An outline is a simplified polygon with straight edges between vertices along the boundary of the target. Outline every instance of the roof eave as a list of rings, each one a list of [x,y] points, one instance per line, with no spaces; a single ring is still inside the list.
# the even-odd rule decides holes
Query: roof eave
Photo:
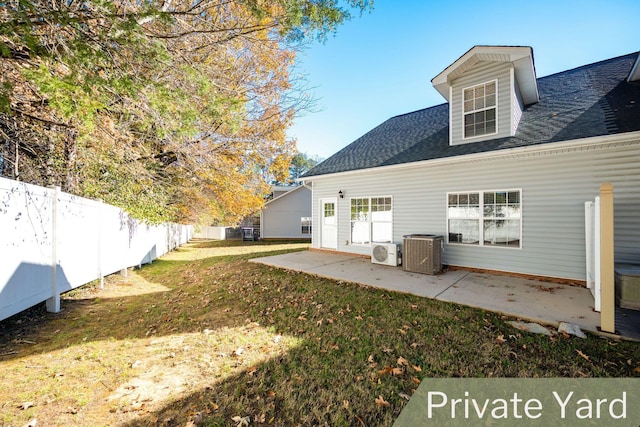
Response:
[[[476,162],[482,160],[495,160],[506,156],[523,155],[534,155],[538,156],[543,153],[565,152],[577,149],[590,149],[601,146],[620,144],[640,144],[640,130],[618,134],[597,136],[518,147],[508,148],[454,156],[422,160],[406,163],[365,168],[320,174],[308,177],[305,181],[310,182],[327,178],[334,178],[369,173],[379,173],[384,171],[408,169],[439,165],[449,165],[468,162]]]
[[[533,51],[531,47],[515,46],[475,46],[431,80],[433,85],[438,92],[449,102],[449,91],[452,81],[481,60],[489,60],[507,62],[513,63],[516,77],[519,84],[523,101],[527,105],[538,102],[539,98],[534,62]]]
[[[297,186],[296,186],[290,190],[273,198],[273,199],[266,201],[263,205],[263,207],[266,206],[271,203],[287,196],[291,194],[304,187],[306,186],[302,185],[299,185]]]
[[[635,82],[640,81],[640,53],[638,53],[638,55],[634,64],[631,70],[627,79],[628,82]]]

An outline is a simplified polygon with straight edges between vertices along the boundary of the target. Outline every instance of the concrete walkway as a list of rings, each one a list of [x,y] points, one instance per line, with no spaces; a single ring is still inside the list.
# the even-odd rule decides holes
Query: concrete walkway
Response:
[[[562,321],[578,325],[581,329],[596,333],[600,324],[600,314],[592,310],[594,301],[588,289],[582,287],[563,285],[515,277],[472,272],[465,270],[450,270],[436,276],[405,272],[402,268],[372,264],[369,259],[356,256],[314,251],[303,251],[255,259],[251,261],[281,268],[299,271],[323,277],[367,285],[465,305],[502,313],[530,321],[556,326]],[[632,312],[631,317],[638,313],[638,329],[640,329],[640,312]],[[624,331],[624,336],[633,338],[635,333]],[[640,338],[639,330],[636,337]]]

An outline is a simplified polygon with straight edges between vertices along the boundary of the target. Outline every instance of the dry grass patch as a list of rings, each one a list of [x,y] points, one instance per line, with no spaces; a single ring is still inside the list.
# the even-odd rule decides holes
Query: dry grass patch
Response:
[[[0,425],[21,425],[36,417],[39,425],[65,425],[184,426],[193,421],[207,426],[238,425],[391,425],[421,381],[433,377],[559,377],[632,376],[640,374],[639,344],[591,336],[587,339],[537,336],[512,329],[500,315],[470,308],[286,271],[247,262],[252,257],[306,248],[299,244],[244,242],[196,242],[128,276],[110,276],[103,289],[91,285],[64,297],[62,314],[45,314],[40,307],[0,323],[0,370]]]

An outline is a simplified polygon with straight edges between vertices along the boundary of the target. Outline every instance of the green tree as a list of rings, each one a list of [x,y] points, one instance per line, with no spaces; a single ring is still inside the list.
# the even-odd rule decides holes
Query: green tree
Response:
[[[169,219],[191,221],[201,215],[232,221],[258,208],[265,185],[260,172],[266,168],[272,176],[286,176],[288,160],[295,154],[295,143],[285,137],[285,131],[304,102],[296,96],[290,69],[300,42],[309,38],[325,38],[355,11],[371,9],[368,0],[236,0],[217,2],[200,0],[124,1],[12,0],[0,3],[0,150],[2,175],[43,185],[60,185],[65,191],[102,199],[130,210],[134,215],[152,220]]]
[[[297,152],[293,157],[290,164],[289,170],[288,183],[292,184],[296,182],[302,175],[310,170],[322,160],[316,156],[309,156],[309,154]]]

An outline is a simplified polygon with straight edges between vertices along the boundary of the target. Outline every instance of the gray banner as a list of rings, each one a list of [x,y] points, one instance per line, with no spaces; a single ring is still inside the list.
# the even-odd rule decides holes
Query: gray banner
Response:
[[[393,427],[448,426],[548,426],[552,425],[573,426],[640,426],[640,379],[629,378],[599,379],[507,379],[459,379],[425,378],[395,422]]]

